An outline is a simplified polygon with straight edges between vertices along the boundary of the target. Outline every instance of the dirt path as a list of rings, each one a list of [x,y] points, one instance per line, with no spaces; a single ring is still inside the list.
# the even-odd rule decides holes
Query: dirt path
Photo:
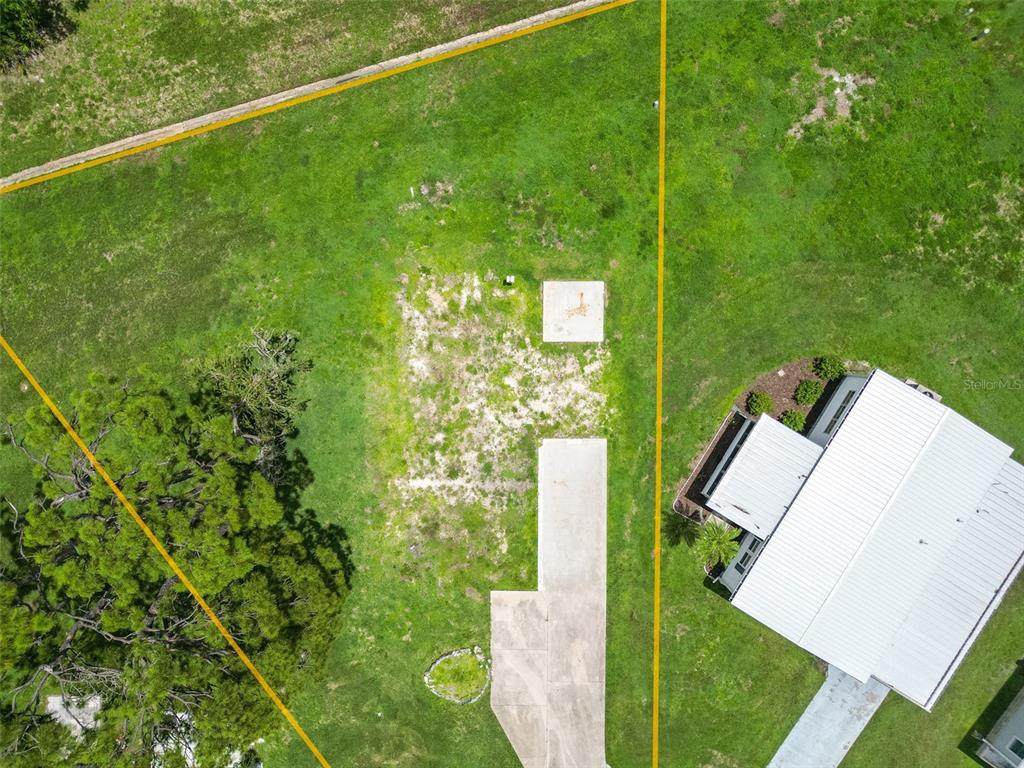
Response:
[[[408,70],[483,48],[539,30],[628,4],[634,0],[580,0],[568,5],[402,56],[371,65],[340,76],[315,82],[129,137],[20,171],[0,180],[0,195],[50,179],[237,123]]]

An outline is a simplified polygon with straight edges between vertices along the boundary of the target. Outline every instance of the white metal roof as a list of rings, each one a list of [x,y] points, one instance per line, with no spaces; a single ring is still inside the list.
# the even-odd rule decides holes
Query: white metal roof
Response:
[[[723,517],[764,540],[780,521],[822,452],[823,448],[766,414],[762,414],[752,428],[732,462],[723,474],[706,505]]]
[[[1009,457],[1012,449],[966,419],[883,372],[875,371],[732,600],[738,607],[811,652],[862,681],[874,676],[922,706],[930,707],[994,604],[1008,585],[1008,576],[1024,551],[1024,480]],[[984,562],[989,551],[1003,552],[994,562]]]

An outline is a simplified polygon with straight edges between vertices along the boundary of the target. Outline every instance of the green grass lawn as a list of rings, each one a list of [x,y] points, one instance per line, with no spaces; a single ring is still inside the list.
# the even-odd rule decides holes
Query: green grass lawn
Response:
[[[304,502],[351,535],[357,573],[325,679],[283,695],[330,761],[341,765],[513,766],[517,764],[485,702],[460,707],[431,695],[421,678],[430,662],[449,649],[488,645],[487,591],[535,586],[535,494],[510,492],[500,505],[402,497],[400,480],[419,470],[424,423],[416,403],[437,404],[446,419],[440,454],[446,468],[473,425],[451,377],[471,374],[496,410],[523,403],[499,385],[539,337],[539,281],[551,277],[602,279],[608,283],[607,358],[592,387],[608,401],[598,420],[609,437],[608,763],[617,767],[649,766],[657,115],[657,4],[643,3],[7,196],[0,201],[0,321],[3,332],[58,401],[93,368],[125,373],[143,362],[174,375],[200,354],[242,340],[253,325],[292,328],[315,363],[298,443],[316,475]],[[1024,369],[1020,219],[1024,148],[1016,118],[1024,108],[1019,56],[1023,5],[979,5],[974,19],[955,6],[693,3],[670,5],[665,408],[665,504],[733,399],[760,373],[806,355],[834,352],[916,378],[941,392],[949,404],[1011,444],[1024,447],[1024,413],[1013,385]],[[812,658],[740,613],[703,585],[701,566],[684,543],[664,552],[661,751],[663,766],[764,766],[823,679]],[[853,766],[969,766],[957,745],[1010,673],[1024,629],[1024,589],[1017,585],[931,716],[892,695],[847,759]],[[431,385],[409,379],[410,314],[427,312],[433,289],[490,354],[472,372],[463,366],[469,342],[442,336],[434,362],[458,361]],[[821,84],[815,66],[875,79],[859,87],[848,119],[836,120],[834,104],[796,140],[786,132],[814,107]],[[512,484],[532,476],[537,441],[588,419],[569,413],[564,421],[535,419],[489,474]],[[517,274],[516,289],[503,298],[489,290],[457,314],[459,279]],[[303,746],[283,728],[263,749],[267,766],[307,765]],[[31,484],[27,468],[7,449],[0,451],[0,477],[6,492],[22,495]],[[0,364],[1,411],[32,405],[11,365]],[[543,375],[588,362],[556,348],[536,363]],[[988,23],[994,33],[978,45],[971,30]],[[911,733],[916,749],[896,748]]]
[[[670,499],[702,442],[710,438],[729,405],[759,374],[801,357],[833,352],[923,381],[944,395],[945,402],[1008,443],[1024,450],[1024,414],[1019,387],[1024,366],[1024,250],[1020,236],[1024,147],[1018,119],[1024,110],[1024,82],[1019,55],[1024,17],[1023,4],[978,4],[974,20],[953,4],[706,4],[677,7],[670,19],[666,360],[666,492]],[[766,763],[822,678],[810,657],[702,590],[694,557],[683,544],[665,554],[662,751],[668,765],[758,766]],[[957,745],[1012,671],[1024,633],[1024,585],[1017,584],[931,715],[892,694],[854,748],[843,766],[973,766]],[[849,120],[836,121],[832,103],[827,110],[829,125],[812,124],[798,141],[786,132],[815,105],[816,66],[875,78],[858,90]],[[971,42],[971,31],[988,24],[994,32],[981,44]]]
[[[517,761],[484,700],[462,707],[434,696],[422,676],[432,660],[450,649],[489,645],[489,590],[536,587],[536,450],[542,437],[594,422],[611,438],[609,708],[616,724],[608,752],[617,765],[640,764],[648,752],[650,657],[652,617],[650,587],[653,391],[655,264],[653,256],[656,141],[657,11],[652,5],[615,11],[374,85],[10,195],[1,200],[3,332],[58,401],[94,368],[126,373],[144,362],[174,376],[198,356],[244,339],[253,325],[294,329],[315,365],[305,384],[309,403],[297,442],[315,474],[304,503],[348,530],[356,569],[343,626],[329,656],[325,678],[280,694],[334,765],[513,766]],[[439,449],[452,472],[476,426],[458,400],[460,383],[481,387],[487,408],[505,414],[528,406],[531,376],[547,382],[580,375],[607,401],[600,415],[556,414],[527,421],[485,472],[514,490],[486,504],[402,494],[403,482],[434,457],[416,404],[440,409],[446,434]],[[583,276],[608,283],[607,352],[600,374],[573,374],[589,362],[584,351],[553,347],[539,355],[541,278]],[[416,383],[408,376],[412,332],[402,312],[429,314],[431,290],[442,292],[443,317],[462,317],[471,335],[433,337],[437,379]],[[284,727],[263,746],[267,766],[306,765],[310,759],[302,743]],[[13,365],[0,364],[3,410],[25,408],[35,395],[20,392]],[[8,448],[0,453],[0,477],[17,494],[28,484],[28,470]],[[480,277],[484,296],[455,312],[464,275]],[[518,276],[515,289],[502,298],[492,292],[506,273]],[[528,363],[518,397],[503,379],[522,374],[520,360]]]
[[[164,0],[91,0],[84,10],[69,10],[77,29],[65,39],[45,48],[27,64],[0,76],[0,176],[107,142],[309,82],[333,76],[518,19],[558,5],[554,0],[353,0],[338,3],[331,0],[263,0],[175,2]]]

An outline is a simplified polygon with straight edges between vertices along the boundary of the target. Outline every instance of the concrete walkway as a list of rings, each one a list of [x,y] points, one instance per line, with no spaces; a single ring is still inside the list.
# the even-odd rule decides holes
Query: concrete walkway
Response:
[[[769,764],[767,768],[836,768],[840,763],[883,701],[889,689],[873,679],[864,684],[830,665],[826,680]]]
[[[412,69],[428,60],[441,56],[448,57],[487,46],[490,41],[500,42],[499,38],[524,35],[535,28],[547,25],[559,19],[570,21],[566,17],[586,15],[601,10],[601,6],[612,7],[626,3],[606,0],[581,0],[568,5],[399,57],[380,62],[340,76],[311,83],[106,144],[17,172],[0,180],[0,193],[29,185],[37,177],[60,175],[76,165],[91,166],[202,133],[225,124],[232,124],[257,117],[285,106],[287,102],[301,103],[344,88],[349,84],[381,78],[391,71]]]

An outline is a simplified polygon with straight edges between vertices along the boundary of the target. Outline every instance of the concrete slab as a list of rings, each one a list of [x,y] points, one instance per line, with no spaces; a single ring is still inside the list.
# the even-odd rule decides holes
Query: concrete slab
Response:
[[[830,665],[825,682],[791,731],[769,764],[767,768],[837,768],[881,704],[889,690],[886,686],[873,679],[863,683]]]
[[[491,648],[497,650],[512,650],[516,649],[547,650],[548,595],[537,592],[496,591],[491,593]]]
[[[556,683],[604,683],[605,659],[604,655],[606,624],[605,593],[595,591],[584,593],[552,593],[551,598],[550,620],[548,626],[548,653],[547,680],[549,685]]]
[[[525,768],[604,768],[606,607],[607,447],[604,439],[544,440],[539,451],[538,592],[491,592],[492,671],[491,706]]]
[[[546,718],[547,706],[504,706],[492,704],[492,710],[509,738],[518,757],[525,768],[531,768],[531,760],[538,766],[543,767],[546,760]]]
[[[492,705],[529,705],[540,706],[547,704],[546,691],[546,673],[547,651],[519,650],[492,650],[492,668],[491,701]]]
[[[548,689],[547,756],[546,768],[605,768],[604,721],[604,685],[595,683],[581,684],[550,685]]]
[[[548,342],[602,342],[604,338],[603,326],[604,312],[604,283],[599,281],[546,281],[543,286],[543,341]]]
[[[538,490],[538,532],[539,542],[538,579],[540,591],[569,590],[606,590],[607,510],[607,445],[604,439],[543,440],[539,453]]]

